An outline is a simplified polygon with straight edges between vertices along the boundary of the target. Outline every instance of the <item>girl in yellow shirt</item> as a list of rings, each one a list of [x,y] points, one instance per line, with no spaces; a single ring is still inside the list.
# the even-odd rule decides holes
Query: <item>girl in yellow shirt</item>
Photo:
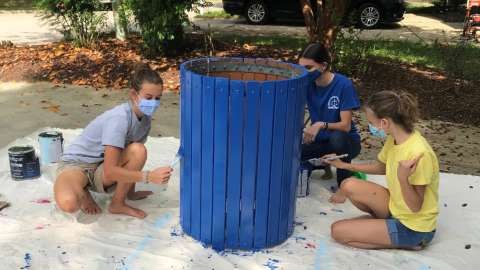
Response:
[[[413,127],[418,118],[418,105],[416,99],[411,95],[405,92],[382,91],[375,94],[369,98],[365,109],[370,131],[374,136],[386,139],[384,146],[378,156],[378,161],[370,164],[353,164],[345,163],[340,160],[326,162],[340,169],[363,172],[369,174],[386,175],[388,189],[374,183],[351,178],[343,182],[340,188],[357,208],[369,214],[367,217],[363,217],[338,221],[331,225],[331,235],[336,241],[349,246],[368,249],[401,248],[419,250],[431,242],[435,233],[437,218],[439,212],[438,205],[439,167],[437,157],[425,138]]]

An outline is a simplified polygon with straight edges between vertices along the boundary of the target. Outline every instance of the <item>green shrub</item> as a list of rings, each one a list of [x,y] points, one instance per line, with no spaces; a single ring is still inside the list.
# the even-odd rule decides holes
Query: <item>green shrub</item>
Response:
[[[148,56],[167,55],[173,55],[178,53],[183,49],[184,39],[185,38],[184,27],[188,22],[187,11],[195,10],[197,6],[204,6],[209,5],[203,0],[163,0],[159,1],[145,0],[126,0],[125,5],[131,10],[140,29],[146,51]]]
[[[44,11],[46,14],[45,18],[51,20],[51,23],[56,26],[60,25],[62,28],[62,32],[67,40],[71,39],[76,46],[83,47],[92,47],[98,39],[101,29],[105,24],[105,14],[100,14],[94,11],[101,9],[101,3],[97,0],[35,0],[36,7]]]
[[[366,72],[368,67],[368,58],[369,46],[368,41],[360,39],[361,30],[357,30],[351,27],[347,30],[344,30],[339,32],[337,39],[332,49],[333,53],[333,66],[334,70],[340,70],[347,75],[352,76],[360,76]]]

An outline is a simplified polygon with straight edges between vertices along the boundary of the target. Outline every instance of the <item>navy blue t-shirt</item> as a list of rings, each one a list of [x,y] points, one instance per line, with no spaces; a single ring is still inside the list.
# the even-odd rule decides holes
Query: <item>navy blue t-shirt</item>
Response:
[[[326,87],[319,87],[313,82],[309,88],[307,95],[307,101],[309,112],[311,117],[312,123],[319,122],[336,123],[341,121],[340,112],[345,111],[355,110],[360,108],[360,102],[357,94],[352,82],[348,78],[343,75],[335,73],[334,78],[330,84]],[[333,131],[322,129],[317,136],[316,141],[324,141],[329,139],[330,133]],[[352,126],[349,135],[353,140],[360,141],[360,137],[352,120]]]

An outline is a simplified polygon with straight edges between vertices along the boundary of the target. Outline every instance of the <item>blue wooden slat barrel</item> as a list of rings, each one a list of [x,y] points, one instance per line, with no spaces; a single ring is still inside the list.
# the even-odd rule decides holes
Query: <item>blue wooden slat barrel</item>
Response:
[[[185,233],[217,250],[230,249],[254,250],[275,246],[285,241],[293,232],[294,226],[297,180],[300,161],[300,152],[308,72],[301,66],[264,59],[219,58],[201,58],[184,63],[181,67],[181,152],[183,156],[181,163],[180,202],[180,223]]]

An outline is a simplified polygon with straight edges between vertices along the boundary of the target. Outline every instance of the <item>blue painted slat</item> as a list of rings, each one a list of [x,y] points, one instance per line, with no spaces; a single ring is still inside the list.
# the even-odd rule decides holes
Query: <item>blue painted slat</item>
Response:
[[[301,146],[303,134],[304,115],[304,111],[306,100],[306,89],[308,85],[308,79],[303,79],[297,82],[296,99],[296,103],[295,118],[294,125],[296,129],[293,145],[292,174],[291,173],[292,180],[294,184],[291,186],[290,195],[290,201],[288,223],[288,235],[292,234],[294,230],[294,225],[296,210],[296,194],[298,181],[297,181],[299,172],[301,152]]]
[[[185,149],[185,136],[187,129],[185,125],[186,109],[185,97],[186,87],[186,81],[185,66],[181,64],[180,71],[180,83],[181,81],[180,88],[180,149]],[[183,227],[185,223],[185,214],[184,216],[185,207],[183,203],[185,194],[185,176],[184,172],[185,168],[185,160],[184,158],[180,160],[180,223]]]
[[[184,231],[189,234],[191,233],[191,188],[192,166],[191,162],[192,158],[192,132],[191,134],[192,126],[192,109],[191,105],[192,99],[192,72],[186,72],[185,77],[184,99],[185,99],[184,106],[184,110],[185,114],[183,115],[184,119],[185,136],[183,154],[184,152],[184,158],[182,158],[183,166],[183,176],[182,180],[183,188],[183,194],[181,201],[181,205],[183,209],[183,224],[182,226]]]
[[[211,236],[212,232],[212,225],[213,183],[213,175],[214,135],[214,127],[215,85],[215,77],[203,77],[202,106],[202,163],[201,210],[201,238],[202,242],[210,244],[212,240]]]
[[[254,247],[258,249],[266,247],[268,220],[269,202],[270,180],[271,158],[274,111],[275,97],[275,82],[265,82],[262,87],[261,95],[260,114],[260,122],[258,152],[258,162],[256,194],[255,221],[255,234]]]
[[[238,248],[239,240],[240,194],[241,190],[242,166],[243,131],[244,95],[244,83],[240,81],[230,81],[230,102],[229,125],[229,155],[228,159],[227,202],[227,213],[226,240],[228,248]]]
[[[201,189],[202,179],[201,175],[202,169],[202,138],[201,134],[202,126],[202,76],[193,73],[192,78],[192,130],[196,132],[192,134],[192,181],[191,188],[192,186],[191,219],[191,236],[200,241],[201,225]]]
[[[260,98],[261,84],[258,82],[248,82],[246,91],[246,114],[244,133],[243,146],[244,150],[243,157],[243,171],[241,201],[240,241],[240,248],[245,249],[250,249],[253,247],[254,239],[254,217],[255,195],[255,189],[257,165],[259,119],[260,103]]]
[[[213,213],[212,244],[214,249],[220,250],[224,250],[225,240],[226,192],[227,169],[228,155],[228,125],[229,103],[229,80],[222,78],[216,78],[215,93],[215,129],[214,136],[215,140],[214,155],[214,173],[213,196]]]
[[[292,183],[292,159],[294,140],[294,133],[298,133],[294,125],[296,113],[296,89],[297,83],[293,80],[288,80],[288,97],[286,105],[287,117],[285,132],[284,164],[283,171],[281,191],[281,208],[279,227],[279,239],[286,239],[288,234],[288,219],[290,212],[290,195]]]
[[[273,141],[272,158],[272,164],[270,188],[269,209],[268,228],[267,245],[273,245],[278,242],[279,230],[280,207],[281,187],[281,182],[283,171],[283,158],[285,134],[286,111],[286,107],[288,88],[288,82],[284,81],[278,81],[276,84],[275,97],[276,95],[275,104],[275,109]]]

